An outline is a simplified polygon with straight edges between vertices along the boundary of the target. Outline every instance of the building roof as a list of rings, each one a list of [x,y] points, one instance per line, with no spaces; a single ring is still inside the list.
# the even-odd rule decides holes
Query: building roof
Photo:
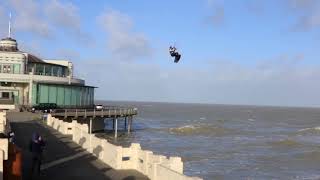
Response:
[[[41,59],[35,56],[36,55],[28,54],[28,62],[35,63],[47,63],[45,62]]]
[[[16,40],[10,37],[7,37],[0,40],[4,40],[15,41],[16,43]]]
[[[8,38],[4,38],[0,40],[0,51],[11,52],[17,52],[18,50],[18,45],[15,39],[14,39],[10,37],[6,37]]]

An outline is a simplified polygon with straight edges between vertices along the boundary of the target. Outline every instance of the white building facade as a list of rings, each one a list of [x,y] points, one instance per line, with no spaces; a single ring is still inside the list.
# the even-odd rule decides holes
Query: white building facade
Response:
[[[85,107],[92,106],[94,102],[94,87],[85,85],[85,81],[81,79],[77,79],[73,77],[73,66],[71,62],[66,60],[44,60],[26,52],[19,51],[17,41],[9,37],[1,40],[0,43],[0,107],[10,105],[16,108],[23,107],[31,107],[43,103],[54,103],[61,107]]]

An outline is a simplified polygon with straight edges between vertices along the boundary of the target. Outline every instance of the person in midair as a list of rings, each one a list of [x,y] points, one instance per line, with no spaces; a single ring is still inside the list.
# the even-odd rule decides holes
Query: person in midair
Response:
[[[177,63],[178,63],[181,57],[181,56],[177,51],[176,47],[172,46],[169,47],[169,52],[172,57],[176,57],[175,58],[174,62]]]

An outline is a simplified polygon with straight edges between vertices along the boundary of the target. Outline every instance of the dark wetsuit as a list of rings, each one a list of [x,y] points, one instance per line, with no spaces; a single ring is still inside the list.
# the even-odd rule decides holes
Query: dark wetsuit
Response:
[[[177,51],[176,53],[176,48],[174,47],[170,47],[169,50],[170,55],[173,57],[175,57],[174,63],[175,61],[175,63],[179,62],[179,61],[181,57],[181,56]]]

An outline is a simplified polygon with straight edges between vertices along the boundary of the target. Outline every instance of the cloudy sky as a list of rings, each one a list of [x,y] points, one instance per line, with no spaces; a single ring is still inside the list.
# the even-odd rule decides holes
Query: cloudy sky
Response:
[[[68,59],[73,61],[76,69],[75,76],[86,80],[86,84],[100,87],[96,91],[96,99],[105,100],[124,100],[232,104],[277,105],[284,106],[320,106],[320,65],[319,61],[320,29],[320,0],[243,0],[239,1],[227,0],[163,0],[159,1],[141,0],[101,0],[89,1],[71,0],[1,0],[0,5],[0,36],[7,37],[8,12],[12,11],[13,37],[18,40],[20,50],[35,54],[45,59]],[[177,65],[168,54],[168,46],[176,44],[183,57]]]

